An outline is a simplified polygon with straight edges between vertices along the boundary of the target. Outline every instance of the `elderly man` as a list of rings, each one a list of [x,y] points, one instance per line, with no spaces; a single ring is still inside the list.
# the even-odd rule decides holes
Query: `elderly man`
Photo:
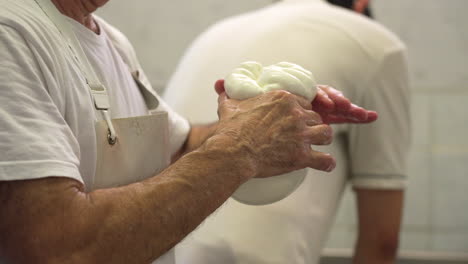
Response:
[[[232,68],[247,60],[255,60],[267,65],[283,61],[295,62],[312,71],[319,82],[330,84],[340,88],[352,101],[379,112],[379,121],[369,125],[339,125],[333,128],[337,136],[332,145],[322,150],[332,153],[340,161],[333,173],[327,175],[311,169],[302,185],[288,197],[276,203],[259,207],[245,205],[235,200],[229,201],[176,249],[177,260],[183,263],[223,264],[246,263],[318,263],[343,192],[348,182],[352,185],[357,197],[358,233],[354,260],[355,264],[381,264],[394,263],[397,253],[405,183],[405,166],[408,155],[410,132],[409,107],[409,95],[405,46],[396,36],[380,25],[358,13],[341,8],[321,0],[283,0],[255,11],[226,19],[214,25],[198,37],[188,50],[168,85],[165,98],[178,112],[194,122],[209,122],[216,119],[214,97],[206,86],[216,76],[226,76]],[[329,0],[334,4],[363,12],[367,1],[339,0]],[[192,98],[204,98],[202,103]]]
[[[92,13],[108,0],[0,0],[0,225],[0,262],[14,263],[150,263],[156,260],[162,263],[173,263],[172,248],[218,207],[244,182],[253,177],[267,177],[306,167],[330,171],[336,164],[331,155],[310,149],[309,144],[322,145],[331,142],[330,127],[322,122],[321,116],[339,121],[356,122],[370,122],[376,119],[376,114],[353,105],[334,89],[323,90],[313,103],[319,113],[313,111],[311,102],[284,91],[271,92],[243,102],[227,99],[221,80],[217,82],[219,122],[211,125],[190,127],[187,121],[176,114],[151,89],[129,42],[122,34]]]

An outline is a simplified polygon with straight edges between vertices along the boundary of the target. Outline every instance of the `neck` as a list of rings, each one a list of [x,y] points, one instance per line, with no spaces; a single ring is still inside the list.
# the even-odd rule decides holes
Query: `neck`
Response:
[[[107,1],[83,0],[51,0],[56,7],[62,14],[71,18],[78,22],[97,34],[99,34],[99,28],[92,17],[92,13],[99,7],[103,5]]]

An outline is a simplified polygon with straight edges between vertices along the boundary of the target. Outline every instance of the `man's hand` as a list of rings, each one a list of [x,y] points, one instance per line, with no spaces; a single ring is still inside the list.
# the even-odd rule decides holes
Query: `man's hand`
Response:
[[[330,172],[335,166],[335,160],[331,155],[315,151],[309,146],[330,144],[332,140],[332,131],[329,125],[323,124],[321,116],[313,111],[311,103],[305,99],[285,91],[274,91],[245,100],[240,101],[227,98],[221,81],[214,86],[219,94],[219,107],[218,112],[220,119],[217,129],[213,138],[216,142],[222,142],[221,147],[231,147],[242,150],[245,157],[253,159],[256,169],[256,177],[268,177],[307,167]]]
[[[323,123],[327,124],[350,123],[368,123],[373,122],[378,119],[378,114],[374,111],[370,111],[351,103],[351,101],[343,95],[343,93],[329,86],[323,85],[318,85],[318,92],[312,103],[312,110],[319,114],[322,118]],[[224,80],[218,80],[215,84],[215,91],[219,94],[225,91],[224,86]]]
[[[329,86],[319,85],[318,88],[318,94],[312,103],[313,107],[313,110],[320,114],[324,122],[328,124],[339,123],[369,123],[374,121],[379,117],[375,111],[370,111],[351,103],[341,92]]]

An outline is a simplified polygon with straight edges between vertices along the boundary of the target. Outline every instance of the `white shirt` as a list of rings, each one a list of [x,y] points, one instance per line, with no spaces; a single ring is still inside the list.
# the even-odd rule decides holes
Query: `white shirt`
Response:
[[[87,185],[92,182],[96,167],[96,152],[95,121],[101,119],[101,115],[96,112],[87,86],[83,76],[58,30],[33,0],[0,0],[0,181],[33,179],[54,176],[73,178]],[[148,88],[150,85],[136,58],[133,48],[123,34],[100,19],[96,18],[102,33],[98,36],[70,18],[70,23],[95,71],[109,92],[112,118],[139,116],[149,114],[141,94],[131,75],[135,71],[140,71],[140,79]],[[189,123],[161,101],[157,110],[168,112],[171,153],[175,153],[183,144],[189,131]]]
[[[227,19],[216,24],[200,35],[187,51],[166,90],[165,99],[180,113],[193,122],[211,122],[216,120],[217,98],[213,85],[216,79],[223,78],[242,62],[252,60],[268,65],[283,61],[296,63],[313,72],[319,83],[331,85],[343,91],[353,102],[379,112],[379,121],[369,125],[342,125],[334,127],[335,141],[330,147],[317,148],[332,153],[337,159],[338,165],[334,172],[329,174],[310,169],[306,180],[292,195],[277,203],[265,206],[247,206],[230,199],[225,205],[206,221],[176,249],[177,263],[199,263],[233,263],[317,263],[345,185],[349,178],[355,187],[382,189],[404,189],[407,153],[410,137],[408,80],[404,45],[388,30],[362,16],[317,0],[286,0],[256,11]]]

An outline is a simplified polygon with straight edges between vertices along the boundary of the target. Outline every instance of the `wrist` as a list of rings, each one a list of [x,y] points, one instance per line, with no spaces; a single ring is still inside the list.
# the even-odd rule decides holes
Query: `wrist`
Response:
[[[217,122],[212,124],[204,125],[199,125],[191,126],[191,129],[187,139],[183,147],[184,149],[184,153],[186,153],[194,150],[200,147],[207,139],[213,135],[216,130],[217,126]]]
[[[220,135],[218,134],[207,139],[201,147],[197,151],[205,154],[209,159],[214,161],[216,160],[224,165],[223,166],[231,171],[236,175],[241,184],[257,175],[257,170],[256,161],[248,147],[240,142],[225,135]]]

